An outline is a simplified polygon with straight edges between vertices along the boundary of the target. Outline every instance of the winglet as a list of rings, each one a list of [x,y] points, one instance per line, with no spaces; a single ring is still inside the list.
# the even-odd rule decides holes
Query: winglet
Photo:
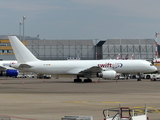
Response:
[[[8,37],[10,41],[10,43],[14,52],[16,58],[19,63],[24,63],[33,61],[37,61],[38,59],[25,47],[27,46],[23,46],[25,45],[15,36],[8,36]]]

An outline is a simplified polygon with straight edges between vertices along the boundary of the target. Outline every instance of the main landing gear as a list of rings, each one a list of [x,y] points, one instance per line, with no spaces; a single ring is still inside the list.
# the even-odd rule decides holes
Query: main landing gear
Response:
[[[92,82],[92,80],[88,78],[89,79],[84,79],[84,82]]]
[[[81,80],[77,74],[77,79],[74,79],[74,82],[79,83],[77,82],[82,82],[82,78]]]
[[[74,79],[75,84],[76,83],[81,83],[82,81],[83,80],[79,78],[79,77],[78,75],[76,79]],[[83,82],[87,83],[88,82],[92,82],[92,80],[88,78],[86,80],[85,78]]]

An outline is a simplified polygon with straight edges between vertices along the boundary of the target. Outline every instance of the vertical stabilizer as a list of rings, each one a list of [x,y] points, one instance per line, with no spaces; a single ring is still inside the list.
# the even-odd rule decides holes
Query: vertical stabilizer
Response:
[[[116,59],[120,59],[121,58],[120,55],[119,53]]]
[[[128,54],[125,56],[125,60],[128,60]]]
[[[134,54],[132,54],[131,59],[134,59]]]
[[[25,45],[15,36],[8,36],[8,37],[10,41],[10,43],[14,52],[16,58],[19,63],[24,63],[39,60],[25,47],[27,46],[23,46]]]

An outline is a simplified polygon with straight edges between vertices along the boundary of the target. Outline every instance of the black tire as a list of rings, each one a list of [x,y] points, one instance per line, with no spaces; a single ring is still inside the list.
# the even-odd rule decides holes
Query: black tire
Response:
[[[84,82],[87,83],[92,82],[92,80],[90,79],[84,79]]]
[[[74,79],[74,82],[77,83],[81,83],[82,81],[82,79]]]
[[[150,75],[148,75],[147,74],[146,79],[151,79]]]

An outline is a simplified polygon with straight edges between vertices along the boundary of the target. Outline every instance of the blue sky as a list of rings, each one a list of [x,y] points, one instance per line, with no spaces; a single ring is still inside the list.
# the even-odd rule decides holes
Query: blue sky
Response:
[[[26,16],[25,24],[25,36],[36,36],[39,34],[40,39],[101,39],[99,40],[108,39],[125,39],[129,38],[136,39],[145,39],[149,38],[151,39],[155,39],[155,32],[160,32],[160,0],[1,0],[0,3],[0,25],[1,31],[0,35],[12,35],[14,34],[19,35],[19,22],[22,21],[23,16]]]

